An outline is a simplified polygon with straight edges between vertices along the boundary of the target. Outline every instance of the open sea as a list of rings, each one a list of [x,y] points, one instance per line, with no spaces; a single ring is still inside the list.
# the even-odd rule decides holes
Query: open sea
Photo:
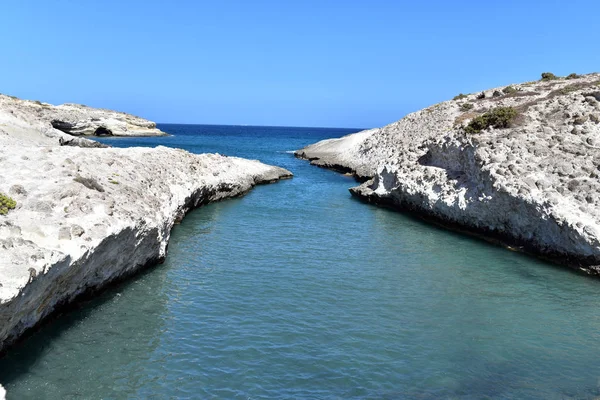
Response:
[[[352,198],[347,189],[356,184],[353,179],[294,158],[290,151],[325,138],[338,137],[358,130],[345,129],[188,125],[158,125],[173,136],[161,138],[106,138],[101,141],[118,147],[163,145],[183,148],[195,153],[212,152],[255,159],[289,169],[296,175],[293,179],[256,188],[244,197],[213,204],[195,210],[174,228],[166,262],[108,290],[48,324],[0,360],[0,381],[8,391],[8,399],[487,399],[592,399],[600,397],[600,281],[469,237],[440,229],[409,216],[362,203]]]

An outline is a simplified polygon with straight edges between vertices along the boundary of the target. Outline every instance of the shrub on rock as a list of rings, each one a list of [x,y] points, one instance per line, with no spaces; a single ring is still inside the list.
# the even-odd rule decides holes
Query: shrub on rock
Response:
[[[468,96],[462,93],[460,93],[460,94],[454,97],[453,100],[458,100],[463,99],[467,97]]]
[[[0,215],[6,215],[8,212],[16,207],[17,202],[8,196],[2,193],[0,193]]]
[[[498,107],[484,114],[474,118],[471,121],[465,128],[465,132],[470,133],[478,133],[491,127],[498,129],[509,127],[510,123],[517,115],[517,111],[511,107]]]
[[[552,73],[550,72],[545,72],[541,74],[541,80],[544,81],[554,80],[558,79],[558,77]]]
[[[471,103],[465,103],[461,105],[460,110],[465,112],[470,110],[473,109],[474,105]]]

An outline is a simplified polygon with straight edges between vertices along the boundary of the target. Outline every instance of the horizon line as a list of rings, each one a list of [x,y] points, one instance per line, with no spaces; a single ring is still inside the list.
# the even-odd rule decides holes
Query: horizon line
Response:
[[[306,126],[280,125],[265,125],[243,124],[226,124],[204,123],[189,123],[167,122],[156,122],[156,124],[171,125],[193,125],[216,126],[231,126],[254,127],[261,127],[284,128],[299,128],[322,129],[357,129],[360,131],[364,130],[373,129],[374,128],[368,128],[346,127],[328,127]]]

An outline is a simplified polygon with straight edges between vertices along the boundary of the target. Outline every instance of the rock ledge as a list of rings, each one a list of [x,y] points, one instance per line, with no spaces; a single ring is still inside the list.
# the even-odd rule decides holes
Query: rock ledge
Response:
[[[56,106],[38,101],[23,100],[10,96],[0,95],[0,129],[3,125],[15,129],[21,128],[26,129],[34,127],[44,136],[55,137],[68,136],[64,140],[72,141],[72,136],[163,136],[168,135],[155,127],[156,123],[130,114],[104,109],[93,108],[82,105],[69,103]]]
[[[350,170],[358,177],[368,181],[350,190],[352,194],[366,201],[413,212],[449,227],[491,238],[517,249],[533,253],[594,275],[600,274],[600,74],[589,74],[571,79],[530,82],[487,90],[480,94],[461,96],[408,115],[399,121],[387,126],[317,143],[297,151],[296,156],[311,160],[311,164]],[[498,107],[513,107],[519,114],[507,129],[487,129],[479,133],[467,134],[464,128],[472,119]]]
[[[292,176],[289,171],[250,160],[213,154],[192,154],[183,150],[163,147],[151,148],[89,148],[60,146],[55,137],[46,135],[44,124],[27,125],[26,121],[35,121],[35,117],[25,113],[14,119],[11,110],[0,109],[0,166],[4,172],[0,175],[0,191],[16,201],[16,207],[0,218],[0,352],[58,309],[85,294],[90,293],[164,259],[172,227],[191,209],[212,202],[244,194],[257,184],[272,182]]]

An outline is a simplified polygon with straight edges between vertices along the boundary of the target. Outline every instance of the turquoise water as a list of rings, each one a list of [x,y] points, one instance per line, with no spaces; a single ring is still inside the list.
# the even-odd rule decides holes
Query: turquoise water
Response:
[[[244,197],[206,206],[189,214],[174,230],[166,262],[105,293],[52,322],[0,361],[0,381],[9,390],[9,399],[124,399],[133,398],[266,399],[591,399],[600,395],[600,281],[466,237],[445,231],[401,214],[363,204],[353,199],[346,190],[355,183],[351,178],[309,165],[285,152],[326,137],[339,136],[352,131],[278,128],[187,126],[166,125],[161,128],[177,135],[167,138],[105,139],[118,146],[163,144],[183,147],[195,152],[212,151],[255,158],[290,169],[296,178],[257,188]]]

